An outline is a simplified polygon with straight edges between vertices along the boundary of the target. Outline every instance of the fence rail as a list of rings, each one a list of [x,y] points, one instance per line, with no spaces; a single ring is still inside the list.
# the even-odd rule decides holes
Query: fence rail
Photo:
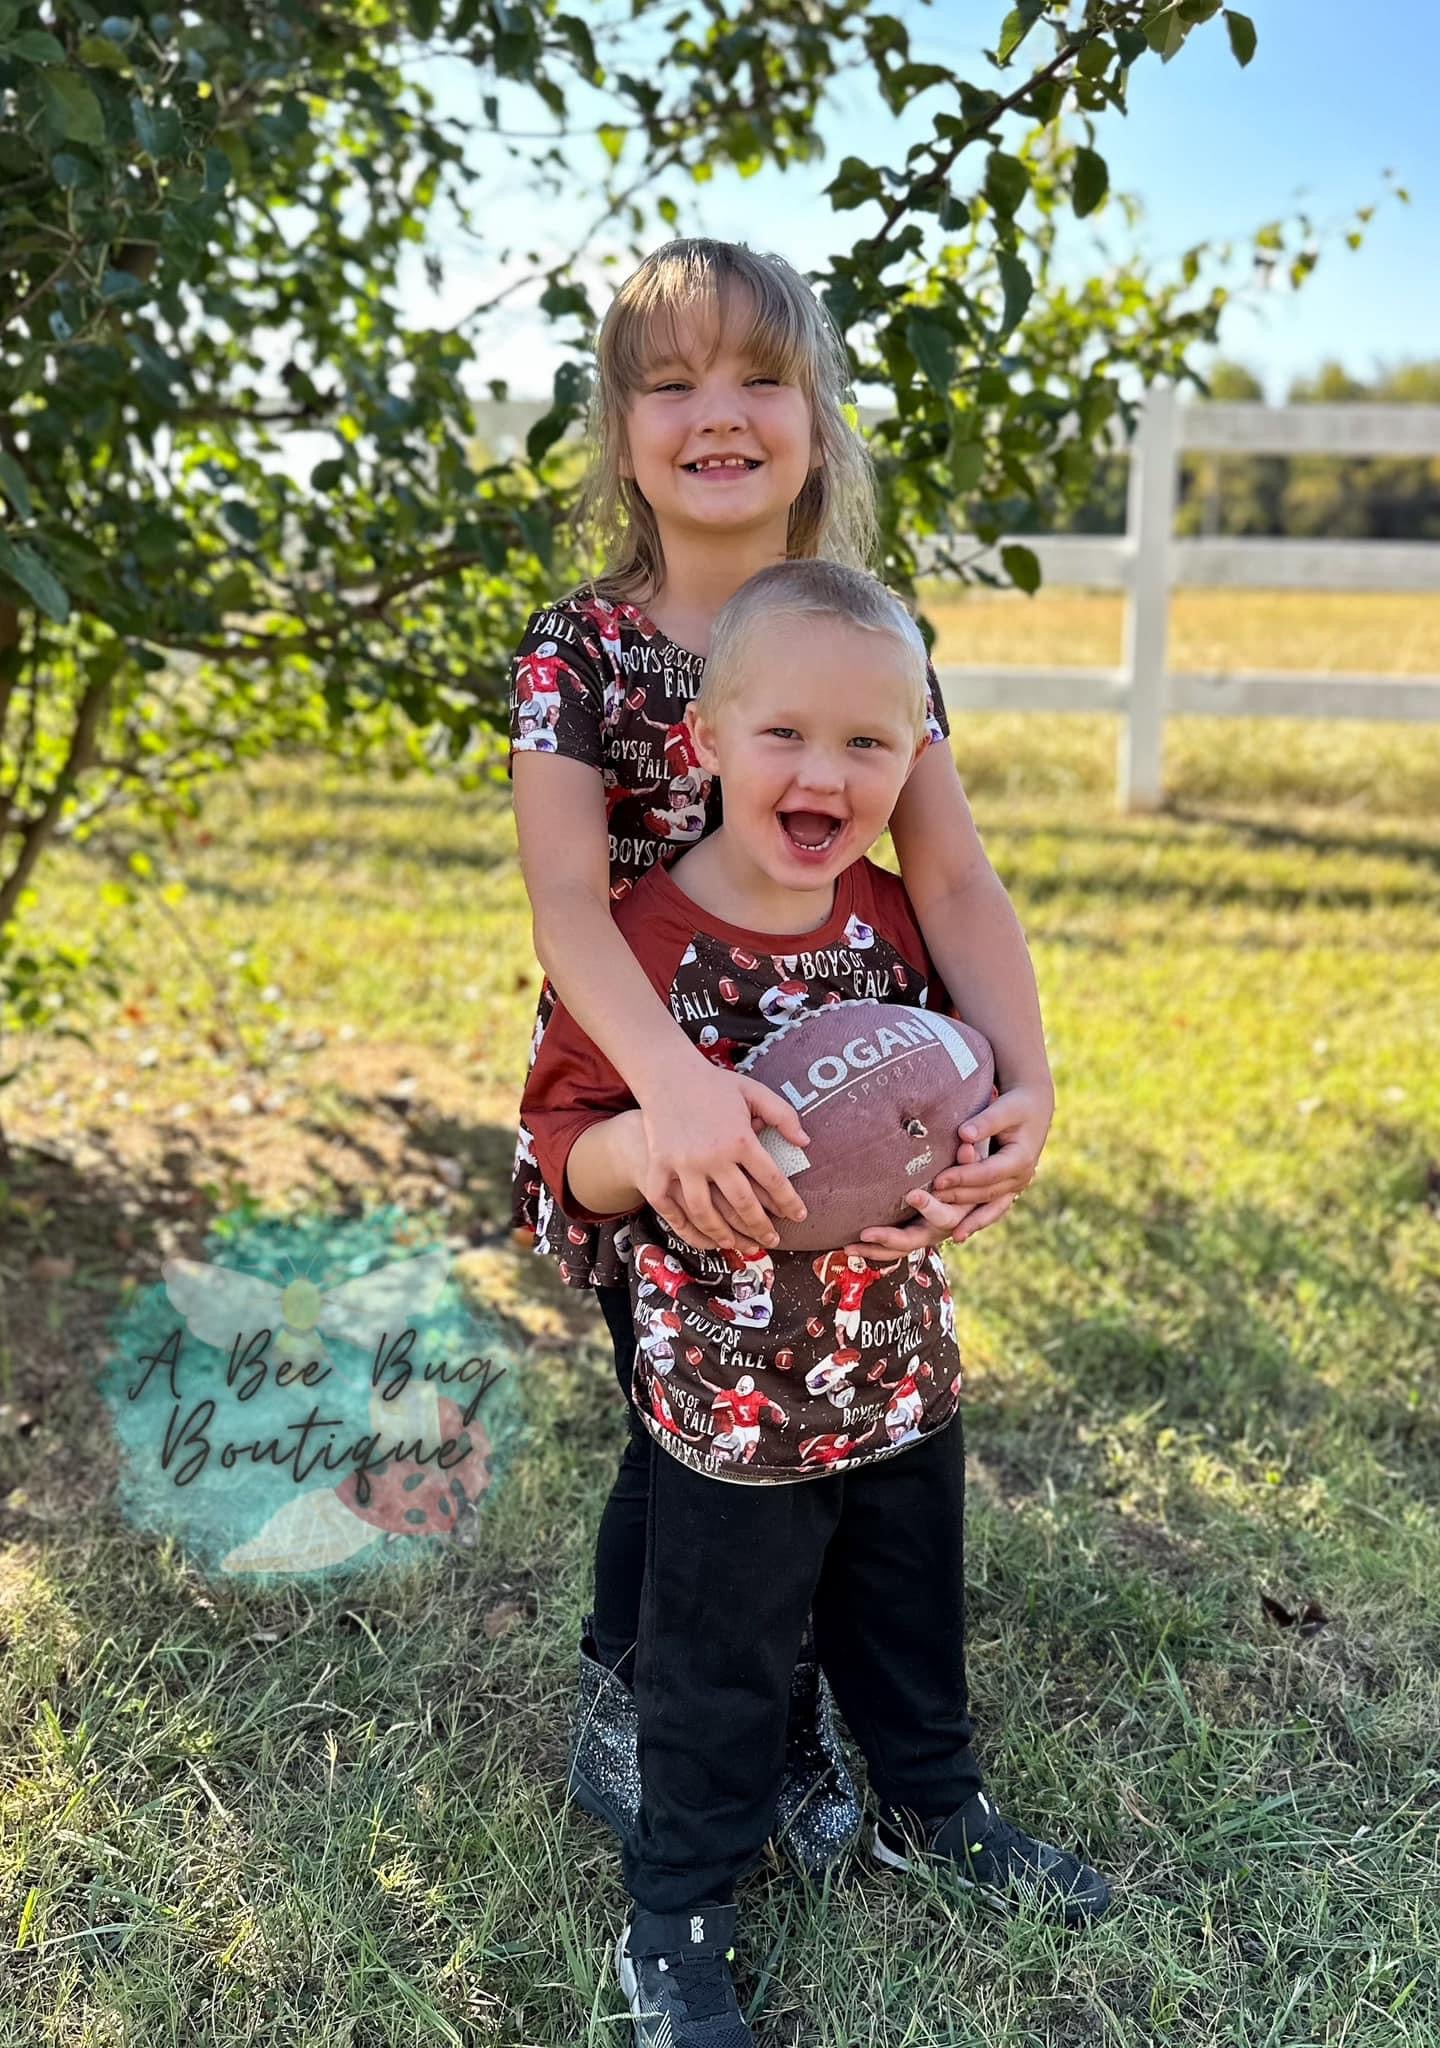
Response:
[[[1010,535],[1037,553],[1045,582],[1125,592],[1123,660],[1115,669],[941,666],[938,672],[948,708],[1049,712],[1111,712],[1121,716],[1117,796],[1130,811],[1153,808],[1163,800],[1163,737],[1168,716],[1310,717],[1415,722],[1440,720],[1440,676],[1408,678],[1273,671],[1222,673],[1171,672],[1167,660],[1170,593],[1177,588],[1267,588],[1291,590],[1440,593],[1440,542],[1331,541],[1258,538],[1177,538],[1172,534],[1181,453],[1426,457],[1440,455],[1440,407],[1385,404],[1309,404],[1292,407],[1218,403],[1178,405],[1173,387],[1159,384],[1148,393],[1133,445],[1116,438],[1116,452],[1129,454],[1126,532],[1115,537]],[[514,404],[496,408],[495,436],[518,438],[545,407]],[[958,554],[981,547],[976,540],[951,536],[943,545]]]

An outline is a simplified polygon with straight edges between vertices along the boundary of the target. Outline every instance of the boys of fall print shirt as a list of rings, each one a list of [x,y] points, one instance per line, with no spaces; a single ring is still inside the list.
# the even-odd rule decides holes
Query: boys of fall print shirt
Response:
[[[648,1206],[618,1224],[618,1250],[627,1259],[637,1346],[631,1397],[649,1433],[666,1451],[708,1477],[742,1483],[792,1483],[883,1459],[946,1426],[956,1415],[961,1377],[952,1301],[942,1261],[934,1250],[919,1250],[879,1264],[831,1252],[702,1253],[668,1231]],[[862,858],[837,877],[834,907],[824,926],[805,934],[767,935],[725,922],[692,902],[659,864],[615,907],[616,924],[688,1037],[731,1065],[788,1019],[829,1002],[866,998],[900,1006],[948,1009],[899,879]],[[558,1190],[561,1235],[607,1221],[577,1202],[566,1173],[570,1150],[585,1128],[635,1105],[626,1082],[557,1001],[521,1102],[544,1190]]]
[[[555,752],[591,765],[602,774],[607,814],[611,900],[618,907],[655,863],[672,860],[720,823],[722,791],[700,768],[683,717],[704,673],[704,659],[675,644],[636,606],[602,599],[587,589],[532,614],[512,662],[510,708],[510,767],[517,752]],[[615,1247],[614,1225],[594,1226],[556,1214],[555,1189],[547,1189],[522,1115],[512,1176],[512,1226],[557,1264],[560,1279],[575,1287],[626,1285],[625,1263]],[[946,741],[949,728],[934,668],[927,665],[927,732],[931,741]],[[548,980],[543,979],[529,1053],[532,1067],[557,1000]]]

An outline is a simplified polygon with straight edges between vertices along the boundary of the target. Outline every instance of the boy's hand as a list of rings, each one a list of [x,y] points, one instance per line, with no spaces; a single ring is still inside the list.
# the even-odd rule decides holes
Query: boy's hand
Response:
[[[803,1221],[806,1207],[784,1174],[760,1145],[756,1131],[770,1124],[797,1147],[810,1142],[793,1107],[775,1092],[748,1077],[729,1072],[698,1055],[676,1074],[666,1076],[640,1105],[648,1158],[640,1189],[647,1203],[675,1234],[699,1250],[736,1249],[749,1258],[778,1243],[771,1214]]]
[[[907,1199],[918,1212],[919,1220],[909,1226],[873,1227],[863,1231],[860,1241],[844,1247],[847,1254],[875,1259],[885,1254],[907,1254],[916,1250],[937,1247],[948,1241],[972,1211],[974,1204],[947,1202],[938,1198],[933,1191],[916,1189],[909,1192]],[[968,1144],[961,1147],[961,1156],[975,1157],[975,1146]]]
[[[969,1205],[963,1221],[952,1233],[954,1242],[960,1243],[1003,1216],[1033,1180],[1054,1114],[1053,1090],[1022,1084],[998,1096],[988,1107],[960,1127],[962,1146],[958,1163],[937,1176],[931,1191],[948,1203]],[[998,1147],[989,1158],[976,1158],[976,1149],[987,1137],[998,1141]]]

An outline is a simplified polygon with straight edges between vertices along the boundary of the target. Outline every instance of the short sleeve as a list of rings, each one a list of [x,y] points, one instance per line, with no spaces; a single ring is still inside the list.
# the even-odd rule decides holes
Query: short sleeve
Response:
[[[936,672],[932,663],[927,658],[926,673],[927,699],[926,714],[926,729],[928,738],[931,743],[948,739],[950,730],[948,718]]]
[[[634,1106],[634,1099],[623,1079],[565,1009],[557,1002],[525,1085],[521,1106],[521,1122],[532,1136],[536,1165],[566,1218],[577,1222],[600,1224],[613,1220],[580,1204],[569,1183],[567,1167],[570,1150],[585,1129]]]
[[[605,688],[599,649],[570,612],[548,607],[531,615],[511,664],[509,703],[509,771],[513,774],[513,757],[518,752],[558,753],[601,769]]]

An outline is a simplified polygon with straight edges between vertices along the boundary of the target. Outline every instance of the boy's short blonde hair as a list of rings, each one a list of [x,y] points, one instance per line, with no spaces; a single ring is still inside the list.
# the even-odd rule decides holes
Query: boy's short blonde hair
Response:
[[[901,656],[917,743],[927,728],[927,655],[921,631],[899,597],[872,575],[828,560],[807,559],[777,563],[751,576],[722,608],[714,623],[710,649],[694,704],[697,713],[710,721],[737,695],[745,678],[764,657],[761,642],[766,629],[784,621],[831,619],[883,636]]]

